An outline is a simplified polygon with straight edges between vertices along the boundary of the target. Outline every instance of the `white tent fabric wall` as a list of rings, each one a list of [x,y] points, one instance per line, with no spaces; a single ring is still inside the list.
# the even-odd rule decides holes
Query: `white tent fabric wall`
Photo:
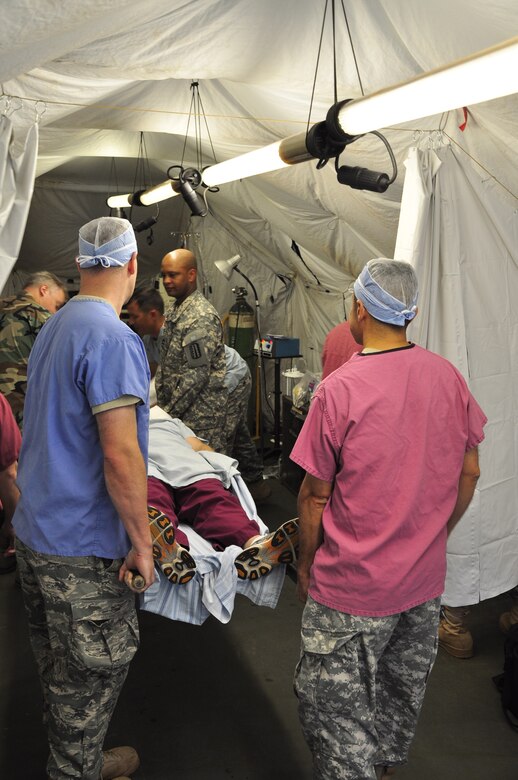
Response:
[[[22,133],[23,140],[16,144],[14,125],[6,115],[0,117],[0,287],[1,291],[17,259],[25,229],[34,183],[38,146],[38,126],[34,123],[29,131]]]
[[[263,332],[299,337],[308,368],[313,372],[321,371],[320,354],[326,333],[345,316],[349,303],[349,288],[364,264],[372,257],[392,253],[400,203],[384,200],[384,219],[377,219],[374,213],[380,206],[380,195],[369,198],[369,194],[349,191],[337,184],[333,166],[317,172],[313,162],[292,169],[227,185],[208,197],[211,215],[196,223],[200,234],[197,253],[203,260],[203,268],[212,289],[212,301],[220,313],[228,310],[233,301],[230,288],[246,283],[235,273],[227,283],[213,265],[214,261],[239,254],[242,259],[239,267],[248,275],[259,292]],[[347,221],[350,202],[362,201],[362,215],[354,225]],[[296,241],[301,257],[292,248],[292,241]],[[387,222],[393,223],[392,231],[387,229]]]
[[[20,289],[19,281],[36,270],[47,270],[53,272],[65,281],[71,280],[70,286],[78,288],[78,273],[75,263],[79,227],[95,217],[109,214],[106,204],[107,192],[100,189],[82,188],[76,183],[75,187],[45,184],[36,180],[26,230],[13,276],[9,281],[11,288]],[[160,261],[164,254],[180,244],[180,233],[187,229],[189,214],[180,198],[173,198],[160,204],[160,229],[153,228],[153,244],[147,244],[148,230],[137,234],[139,253],[139,278],[148,279],[156,276],[160,269]],[[134,210],[132,219],[134,226],[140,221],[155,214],[156,208]]]
[[[484,180],[483,173],[449,146],[433,151],[410,151],[395,256],[415,265],[420,282],[419,316],[409,330],[409,337],[422,345],[447,357],[463,372],[475,396],[487,415],[486,438],[480,448],[481,476],[472,505],[449,538],[447,583],[443,601],[451,606],[469,605],[508,590],[518,584],[518,477],[516,468],[518,452],[517,400],[518,394],[518,312],[515,304],[518,294],[518,211],[505,199],[493,180]]]

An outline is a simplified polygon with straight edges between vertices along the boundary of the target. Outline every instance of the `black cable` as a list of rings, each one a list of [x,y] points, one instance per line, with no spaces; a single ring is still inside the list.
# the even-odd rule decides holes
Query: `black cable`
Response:
[[[373,190],[376,191],[385,191],[396,179],[398,172],[397,163],[391,147],[387,139],[378,131],[369,131],[370,133],[375,135],[381,139],[387,149],[393,168],[393,173],[391,179],[386,179],[387,174],[382,174],[385,179],[383,190]],[[359,168],[353,169],[346,166],[340,168],[339,163],[339,154],[335,158],[335,170],[337,173],[340,183],[347,184],[350,186],[354,186],[351,181],[342,179],[340,174],[347,170],[352,172],[355,171],[364,171],[368,173],[375,173],[364,168]],[[360,185],[359,189],[373,189],[368,186],[361,187]]]
[[[194,98],[194,90],[191,96],[191,100],[186,130],[182,152],[180,166],[183,170],[183,165],[185,154],[188,135],[192,112],[193,108]],[[191,89],[193,89],[193,83],[191,83]]]
[[[330,0],[326,0],[321,31],[316,64],[311,96],[309,112],[307,125],[306,132],[306,136],[309,131],[310,120],[315,91],[320,58],[323,38],[327,11],[328,1]]]
[[[201,114],[203,117],[212,152],[213,157],[215,163],[217,163],[217,159],[209,128],[202,102],[201,96],[198,94],[200,108]],[[200,170],[203,169],[201,165]]]
[[[202,170],[202,164],[201,132],[200,126],[201,120],[200,114],[198,82],[195,82],[193,89],[194,98],[194,115],[195,137],[196,158],[198,170]]]
[[[336,48],[336,33],[335,10],[335,2],[336,1],[332,0],[332,30],[333,52],[333,72],[334,94],[334,101],[335,105],[338,101],[337,82]]]
[[[342,7],[347,28],[350,43],[354,61],[357,74],[362,96],[366,95],[365,94],[359,70],[359,68],[355,51],[349,24],[347,15],[344,4],[344,0],[341,0]]]
[[[305,267],[308,271],[312,274],[316,281],[318,286],[322,286],[320,281],[312,269],[308,265],[304,260],[300,251],[300,249],[297,244],[294,240],[292,240],[291,247],[292,251],[298,256]]]
[[[109,179],[109,192],[114,191],[119,194],[119,189],[117,172],[115,158],[112,156],[111,161]],[[114,181],[114,186],[112,186],[112,181]]]
[[[150,166],[146,143],[144,133],[142,133],[142,189],[147,189],[153,186]]]
[[[388,152],[393,168],[393,173],[392,177],[389,181],[389,185],[394,182],[397,176],[398,170],[396,160],[394,154],[390,145],[387,139],[378,131],[369,131],[373,134],[380,138],[384,144]]]

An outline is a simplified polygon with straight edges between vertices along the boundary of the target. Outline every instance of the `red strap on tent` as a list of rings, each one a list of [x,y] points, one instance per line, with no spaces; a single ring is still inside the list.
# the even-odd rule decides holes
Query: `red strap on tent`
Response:
[[[459,125],[459,129],[463,132],[465,129],[467,125],[468,117],[468,111],[467,107],[463,107],[464,121],[463,123]]]

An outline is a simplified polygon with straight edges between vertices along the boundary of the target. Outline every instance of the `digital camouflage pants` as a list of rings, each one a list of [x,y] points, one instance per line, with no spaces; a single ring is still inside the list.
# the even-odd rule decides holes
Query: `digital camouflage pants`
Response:
[[[38,554],[17,539],[17,559],[26,609],[28,614],[30,637],[42,685],[44,702],[44,720],[47,727],[50,752],[46,774],[53,780],[80,778],[84,780],[100,780],[102,764],[102,748],[106,732],[131,660],[138,646],[138,628],[134,595],[117,577],[122,561],[90,557],[67,557]]]
[[[410,745],[413,739],[429,673],[436,657],[440,599],[434,599],[402,613],[383,617],[364,617],[345,614],[324,606],[309,598],[303,612],[301,657],[295,673],[295,692],[299,700],[299,715],[305,738],[312,753],[315,780],[375,780],[375,765],[393,766],[405,763]]]
[[[251,378],[248,374],[228,396],[225,428],[226,444],[226,454],[238,460],[240,472],[245,482],[252,483],[262,479],[263,473],[263,463],[250,434],[247,422],[248,406],[252,384]]]

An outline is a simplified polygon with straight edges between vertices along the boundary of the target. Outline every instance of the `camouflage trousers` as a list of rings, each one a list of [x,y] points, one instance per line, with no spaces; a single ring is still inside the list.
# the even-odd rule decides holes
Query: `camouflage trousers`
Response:
[[[117,577],[122,560],[111,560],[93,557],[68,557],[38,554],[18,540],[16,544],[17,558],[25,605],[28,615],[30,638],[38,669],[44,697],[44,721],[47,727],[50,752],[46,775],[54,780],[81,778],[85,780],[98,780],[101,776],[103,742],[119,694],[127,674],[129,664],[138,647],[139,639],[134,595]]]
[[[428,677],[436,657],[440,599],[434,599],[402,613],[383,617],[364,617],[345,614],[324,606],[308,598],[303,615],[301,657],[295,673],[295,692],[299,701],[299,715],[305,738],[312,753],[314,780],[375,780],[375,765],[395,766],[406,762],[409,748],[413,739]]]
[[[240,473],[245,481],[249,483],[262,479],[263,473],[263,467],[262,460],[251,437],[247,423],[248,405],[252,384],[251,378],[248,374],[228,396],[225,431],[226,441],[226,454],[238,460]]]

